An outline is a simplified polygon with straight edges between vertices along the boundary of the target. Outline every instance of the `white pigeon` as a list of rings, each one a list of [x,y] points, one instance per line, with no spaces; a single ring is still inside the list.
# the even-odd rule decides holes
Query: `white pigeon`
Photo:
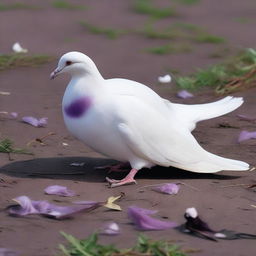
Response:
[[[244,162],[221,157],[208,152],[201,147],[191,133],[197,122],[226,114],[236,109],[243,103],[243,99],[228,96],[216,102],[197,105],[187,105],[172,103],[168,100],[162,98],[147,86],[131,80],[118,78],[104,79],[91,59],[82,53],[78,52],[68,52],[61,57],[57,67],[51,74],[52,79],[62,73],[69,73],[72,77],[67,87],[63,98],[62,105],[64,120],[68,130],[77,138],[94,150],[104,155],[122,162],[129,162],[132,168],[127,176],[121,180],[106,179],[112,187],[135,183],[134,175],[142,168],[149,168],[158,165],[167,167],[171,166],[197,173],[215,173],[223,170],[244,171],[249,169],[249,165]]]

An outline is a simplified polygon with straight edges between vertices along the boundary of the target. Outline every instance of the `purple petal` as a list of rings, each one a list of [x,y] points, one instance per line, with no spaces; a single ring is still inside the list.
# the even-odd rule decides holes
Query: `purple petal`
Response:
[[[243,141],[251,139],[255,139],[256,137],[256,131],[254,132],[250,132],[243,130],[239,135],[238,139],[238,143],[242,142]]]
[[[242,120],[251,122],[256,120],[256,117],[251,117],[246,115],[238,114],[237,117],[238,117]]]
[[[182,90],[177,93],[177,97],[184,99],[190,98],[195,96],[194,95],[185,90]]]
[[[30,116],[26,116],[22,118],[22,121],[31,125],[35,127],[39,127],[46,126],[47,122],[48,117],[47,119],[46,117],[38,119],[34,117]]]
[[[14,199],[18,204],[19,205],[10,206],[9,209],[9,213],[10,215],[19,216],[24,216],[30,214],[41,214],[45,216],[50,217],[57,219],[63,219],[72,217],[75,214],[83,211],[87,211],[92,210],[100,206],[101,204],[97,202],[85,205],[58,206],[45,201],[34,201],[29,198],[26,196],[21,196]]]
[[[16,119],[18,117],[18,113],[16,112],[11,112],[10,115],[13,119]]]
[[[6,248],[0,248],[0,256],[17,256],[18,254],[18,253],[10,249]]]
[[[57,195],[67,197],[71,197],[76,195],[76,193],[74,191],[67,189],[67,187],[56,185],[51,185],[53,186],[49,186],[44,190],[46,194],[53,195]]]
[[[180,186],[174,183],[168,183],[164,184],[160,186],[158,186],[152,189],[158,192],[160,192],[166,194],[177,194],[179,190]]]
[[[38,127],[42,127],[47,125],[48,121],[48,118],[46,117],[42,117],[44,118],[40,118],[38,121]]]
[[[153,214],[157,211],[154,211],[137,207],[135,206],[130,206],[128,209],[128,215],[129,217],[134,223],[137,227],[138,229],[143,230],[162,230],[172,228],[177,226],[177,224],[173,222],[165,221],[158,220],[151,217],[149,215]]]
[[[117,223],[113,222],[108,222],[104,224],[100,230],[101,235],[102,234],[111,235],[116,235],[120,234],[120,229]]]
[[[30,214],[38,214],[39,212],[34,206],[32,201],[26,196],[21,196],[14,199],[18,204],[18,205],[11,206],[9,209],[9,213],[12,215],[23,216]]]

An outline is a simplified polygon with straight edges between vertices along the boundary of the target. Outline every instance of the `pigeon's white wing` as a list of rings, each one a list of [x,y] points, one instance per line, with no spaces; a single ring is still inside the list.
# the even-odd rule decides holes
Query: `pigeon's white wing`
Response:
[[[148,160],[156,164],[164,166],[173,166],[195,172],[215,172],[223,170],[247,170],[249,165],[243,162],[224,158],[217,156],[206,151],[199,145],[188,129],[189,128],[183,126],[175,116],[169,118],[164,115],[161,115],[159,109],[163,109],[164,102],[152,106],[148,104],[144,97],[140,98],[136,96],[120,94],[119,97],[115,97],[116,111],[117,115],[116,115],[119,131],[125,142],[138,157]]]

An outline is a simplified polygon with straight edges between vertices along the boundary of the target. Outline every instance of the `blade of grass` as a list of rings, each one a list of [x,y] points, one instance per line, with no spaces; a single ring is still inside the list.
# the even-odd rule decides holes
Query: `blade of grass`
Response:
[[[33,55],[15,54],[2,54],[4,55],[0,55],[0,71],[3,70],[11,68],[20,67],[36,67],[52,61],[56,59],[55,58],[51,56],[45,55]]]
[[[152,1],[150,0],[136,0],[133,5],[133,9],[136,13],[148,15],[157,19],[160,19],[173,16],[176,16],[177,14],[174,8],[168,7],[170,8],[159,8],[153,5]]]

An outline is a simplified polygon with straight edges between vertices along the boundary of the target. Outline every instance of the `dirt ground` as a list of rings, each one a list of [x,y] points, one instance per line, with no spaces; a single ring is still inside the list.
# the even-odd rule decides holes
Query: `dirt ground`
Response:
[[[150,170],[141,170],[136,177],[139,184],[110,189],[104,179],[107,174],[107,170],[94,170],[94,166],[99,166],[114,161],[105,159],[85,146],[70,135],[64,125],[61,112],[61,100],[69,77],[62,76],[53,81],[49,81],[49,75],[56,65],[59,57],[67,51],[76,50],[81,51],[92,57],[105,78],[118,77],[133,79],[148,85],[162,96],[174,102],[199,103],[213,101],[219,98],[211,91],[197,91],[194,98],[185,100],[176,99],[174,85],[158,85],[157,76],[165,74],[167,70],[174,69],[184,73],[221,61],[221,58],[209,58],[210,53],[226,49],[230,50],[229,54],[246,47],[255,47],[256,3],[251,0],[223,0],[220,5],[219,1],[203,0],[194,5],[177,5],[178,16],[167,18],[162,21],[163,25],[177,21],[196,24],[205,27],[208,32],[224,37],[228,41],[222,45],[191,43],[193,50],[189,53],[183,53],[158,56],[142,51],[147,47],[165,44],[162,39],[150,39],[131,34],[112,40],[100,35],[93,35],[80,26],[79,22],[84,20],[102,26],[127,29],[142,27],[148,17],[132,12],[131,1],[110,0],[95,1],[91,0],[74,2],[87,6],[87,10],[65,10],[54,8],[49,1],[37,1],[29,0],[25,3],[41,6],[41,9],[32,9],[0,11],[0,53],[10,53],[12,44],[18,40],[31,53],[56,55],[56,61],[36,68],[17,68],[0,72],[0,90],[11,92],[9,96],[0,95],[0,111],[18,112],[19,116],[16,120],[8,118],[4,115],[0,115],[0,140],[7,137],[14,141],[17,147],[25,147],[28,142],[36,138],[40,138],[51,132],[55,133],[44,140],[45,146],[35,142],[27,148],[35,155],[0,154],[0,208],[3,209],[12,203],[11,199],[24,194],[35,200],[47,200],[63,205],[76,200],[104,200],[109,196],[124,192],[126,196],[120,203],[123,212],[115,212],[100,208],[92,212],[77,216],[73,219],[59,221],[38,216],[30,216],[22,218],[11,217],[4,211],[0,211],[0,247],[10,248],[25,256],[49,256],[58,254],[58,244],[65,241],[58,232],[62,230],[82,239],[98,229],[103,222],[110,220],[116,221],[122,229],[121,234],[114,237],[100,236],[100,242],[116,244],[121,247],[129,247],[133,244],[139,232],[130,223],[127,217],[127,207],[131,205],[158,210],[157,216],[167,218],[180,224],[184,222],[183,214],[187,207],[196,207],[203,219],[207,220],[211,227],[216,230],[224,228],[241,232],[256,233],[256,208],[250,206],[256,204],[255,191],[244,186],[229,186],[237,184],[256,184],[255,172],[222,172],[215,175],[195,174],[172,168],[164,168],[156,167]],[[236,115],[241,114],[255,115],[255,99],[256,87],[246,91],[237,92],[233,96],[244,96],[245,103],[237,110],[225,116],[200,123],[194,133],[201,145],[211,152],[223,156],[245,161],[255,166],[255,141],[251,140],[238,144],[237,139],[241,130],[255,130],[255,124],[239,120]],[[169,240],[181,245],[183,249],[201,249],[192,255],[205,256],[226,255],[241,256],[254,255],[256,247],[254,240],[240,240],[212,242],[180,233],[176,230],[144,232],[152,238]],[[148,186],[166,182],[183,182],[197,189],[182,185],[180,191],[176,196],[162,195],[151,190]],[[44,195],[43,190],[46,186],[55,184],[64,185],[80,194],[74,198],[66,198]],[[47,128],[35,128],[19,121],[25,115],[49,118]],[[85,162],[83,167],[69,166],[74,162]],[[228,123],[232,128],[220,127],[224,123]],[[165,6],[168,1],[154,1]],[[122,174],[109,174],[113,177],[122,177]],[[8,3],[14,1],[2,1]]]

